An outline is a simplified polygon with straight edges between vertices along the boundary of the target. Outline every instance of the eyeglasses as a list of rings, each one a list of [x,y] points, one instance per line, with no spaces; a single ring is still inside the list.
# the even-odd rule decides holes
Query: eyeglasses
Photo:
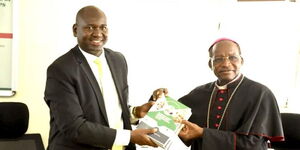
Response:
[[[239,61],[241,57],[242,56],[236,55],[231,55],[233,56],[219,57],[212,57],[210,58],[214,64],[219,64],[224,62],[226,62],[224,61],[228,59],[231,63],[235,63]]]

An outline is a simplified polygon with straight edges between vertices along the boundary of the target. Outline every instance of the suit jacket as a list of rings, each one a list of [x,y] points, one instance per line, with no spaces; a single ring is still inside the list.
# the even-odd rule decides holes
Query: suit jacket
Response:
[[[76,46],[65,54],[54,61],[47,69],[47,79],[44,98],[50,109],[50,130],[48,150],[106,150],[112,147],[116,134],[116,130],[109,128],[107,115],[102,94],[97,81],[86,59],[77,46]],[[121,105],[122,109],[122,116],[124,124],[124,129],[131,129],[130,118],[130,114],[127,103],[128,101],[127,65],[125,58],[121,53],[104,48],[107,62],[111,71]],[[126,150],[135,150],[135,145],[131,143],[126,147]]]

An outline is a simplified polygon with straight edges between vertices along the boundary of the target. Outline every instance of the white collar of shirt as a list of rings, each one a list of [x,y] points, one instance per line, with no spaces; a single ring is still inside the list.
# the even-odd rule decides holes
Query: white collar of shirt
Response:
[[[99,57],[86,52],[79,47],[80,50],[86,59],[95,77],[98,82],[99,83],[100,83],[100,79],[98,75],[98,68],[96,64],[94,62],[97,58],[100,59],[103,69],[103,76],[107,74],[111,74],[110,70],[109,69],[105,70],[107,64],[106,62],[105,51],[106,50],[102,49],[102,52],[100,56]],[[101,86],[100,84],[99,86]],[[107,72],[108,71],[110,72]]]
[[[105,55],[105,51],[106,50],[102,49],[102,52],[100,56],[98,57],[89,53],[88,53],[83,50],[78,46],[80,50],[83,54],[85,58],[86,58],[90,65],[90,62],[92,62],[97,58],[99,58],[101,61],[101,63],[104,59],[106,61]]]

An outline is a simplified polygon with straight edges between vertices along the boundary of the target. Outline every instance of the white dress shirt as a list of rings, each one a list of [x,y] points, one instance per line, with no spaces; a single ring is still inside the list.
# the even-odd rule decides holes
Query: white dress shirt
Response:
[[[99,57],[102,65],[103,75],[102,80],[100,80],[98,69],[97,65],[94,62],[98,57],[88,53],[79,48],[83,54],[87,61],[93,73],[99,84],[101,90],[102,88],[104,92],[102,92],[104,100],[106,112],[110,127],[114,129],[113,125],[118,124],[123,128],[123,121],[121,116],[122,112],[121,104],[120,104],[115,84],[109,67],[106,60],[105,55],[105,51],[103,50],[101,55]],[[125,146],[129,144],[131,131],[129,130],[121,129],[117,129],[116,136],[114,143],[114,145],[121,145]]]

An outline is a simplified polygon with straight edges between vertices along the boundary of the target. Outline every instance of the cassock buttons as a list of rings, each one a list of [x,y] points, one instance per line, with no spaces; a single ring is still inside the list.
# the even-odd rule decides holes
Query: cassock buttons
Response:
[[[225,99],[221,97],[217,100],[219,100],[221,102]]]
[[[220,110],[223,108],[221,106],[217,106],[217,109]]]
[[[216,128],[219,127],[219,124],[216,123],[215,126]]]
[[[221,115],[216,115],[216,118],[219,119],[221,118]]]
[[[224,94],[225,92],[225,90],[219,90],[219,93]]]

